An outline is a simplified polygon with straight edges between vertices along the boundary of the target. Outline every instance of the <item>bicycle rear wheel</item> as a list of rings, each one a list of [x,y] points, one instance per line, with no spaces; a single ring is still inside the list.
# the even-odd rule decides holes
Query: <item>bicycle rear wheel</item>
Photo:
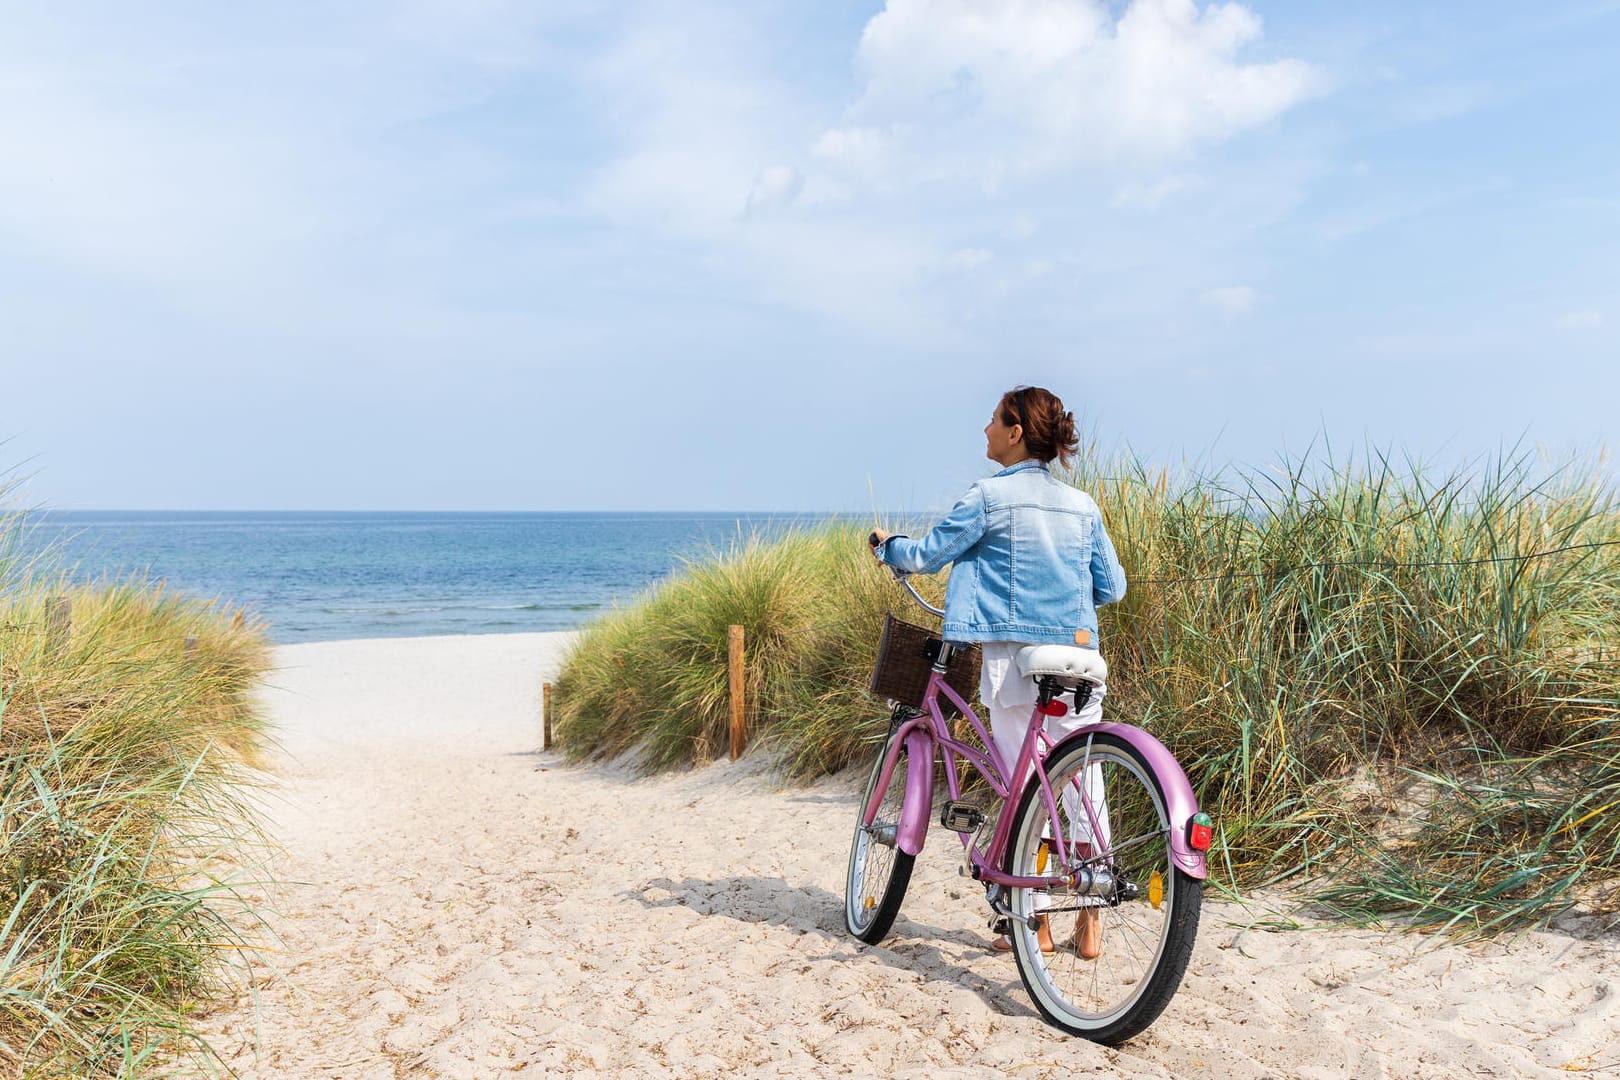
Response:
[[[895,920],[912,873],[915,858],[897,847],[897,834],[907,786],[907,756],[903,742],[873,823],[866,825],[862,820],[864,810],[882,780],[882,766],[895,735],[891,734],[879,750],[857,811],[857,819],[852,838],[846,882],[846,925],[851,934],[872,945],[882,941]]]
[[[1006,857],[1009,872],[1033,877],[1055,872],[1056,847],[1048,839],[1059,832],[1070,841],[1070,869],[1083,868],[1102,874],[1107,884],[1082,892],[1012,889],[1011,908],[1020,916],[1046,911],[1056,952],[1042,954],[1034,930],[1015,920],[1012,935],[1020,978],[1043,1016],[1052,1024],[1072,1034],[1110,1045],[1125,1041],[1149,1026],[1163,1011],[1179,985],[1193,948],[1201,904],[1201,882],[1183,873],[1170,859],[1169,822],[1162,790],[1143,757],[1119,736],[1099,733],[1058,750],[1045,765],[1060,820],[1052,822],[1038,784],[1030,782],[1022,797]],[[1079,798],[1084,785],[1094,812],[1088,816]],[[1087,959],[1084,946],[1100,944],[1100,953]]]

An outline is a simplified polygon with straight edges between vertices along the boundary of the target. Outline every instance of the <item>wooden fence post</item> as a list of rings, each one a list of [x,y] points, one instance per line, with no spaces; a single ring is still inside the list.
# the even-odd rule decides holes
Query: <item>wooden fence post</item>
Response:
[[[48,653],[58,653],[66,646],[71,632],[71,600],[65,596],[54,595],[47,598],[47,625],[46,644]]]
[[[542,749],[551,749],[553,738],[552,696],[553,684],[546,681],[543,685],[543,700]]]
[[[730,757],[733,762],[740,757],[746,745],[744,682],[744,628],[740,625],[730,625],[728,632],[728,679],[730,714]]]

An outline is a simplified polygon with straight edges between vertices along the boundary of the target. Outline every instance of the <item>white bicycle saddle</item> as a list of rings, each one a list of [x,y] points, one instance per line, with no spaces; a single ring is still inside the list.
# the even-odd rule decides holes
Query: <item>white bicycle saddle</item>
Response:
[[[1045,644],[1022,648],[1016,655],[1016,662],[1022,675],[1029,678],[1052,676],[1071,682],[1082,680],[1101,686],[1106,684],[1108,669],[1106,662],[1098,650],[1058,644]]]

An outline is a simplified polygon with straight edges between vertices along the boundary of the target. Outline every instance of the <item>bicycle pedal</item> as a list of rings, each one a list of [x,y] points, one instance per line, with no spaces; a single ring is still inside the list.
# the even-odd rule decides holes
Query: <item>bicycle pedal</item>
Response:
[[[987,815],[977,807],[971,804],[954,801],[946,801],[941,809],[940,824],[946,829],[957,832],[970,832],[975,830],[987,820]]]
[[[991,931],[997,935],[1011,937],[1011,924],[1010,920],[1002,916],[992,916],[989,920],[988,924]]]

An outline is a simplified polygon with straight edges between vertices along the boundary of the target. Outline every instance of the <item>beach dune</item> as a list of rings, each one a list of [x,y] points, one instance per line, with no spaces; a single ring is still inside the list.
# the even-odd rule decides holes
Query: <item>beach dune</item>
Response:
[[[274,858],[277,945],[257,966],[258,986],[218,1008],[205,1027],[244,1077],[489,1077],[513,1075],[832,1076],[1435,1077],[1548,1077],[1620,1071],[1620,965],[1615,942],[1536,933],[1460,947],[1417,936],[1322,927],[1275,931],[1281,899],[1246,905],[1209,899],[1191,969],[1167,1012],[1147,1034],[1115,1050],[1064,1037],[1042,1023],[1008,958],[990,952],[977,886],[957,876],[953,836],[932,837],[890,941],[863,947],[844,933],[840,908],[855,778],[780,787],[764,754],[663,777],[639,779],[622,766],[569,767],[540,750],[540,682],[556,672],[569,634],[530,634],[321,643],[281,647],[263,698],[283,741],[266,818],[281,851]]]

